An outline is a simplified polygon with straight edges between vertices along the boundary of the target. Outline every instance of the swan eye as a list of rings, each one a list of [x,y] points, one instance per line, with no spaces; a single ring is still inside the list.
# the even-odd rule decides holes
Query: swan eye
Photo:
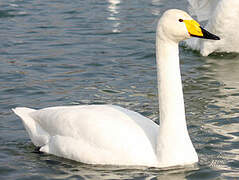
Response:
[[[179,19],[179,22],[183,22],[183,19]]]

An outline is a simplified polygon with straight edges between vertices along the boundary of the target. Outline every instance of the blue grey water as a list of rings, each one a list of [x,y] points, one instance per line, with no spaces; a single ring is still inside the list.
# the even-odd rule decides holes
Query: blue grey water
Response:
[[[59,105],[86,104],[115,104],[139,112],[155,121],[158,121],[158,106],[156,80],[155,51],[155,31],[157,20],[165,9],[174,8],[186,9],[187,4],[186,0],[133,0],[90,0],[86,1],[80,0],[0,0],[0,179],[7,179],[165,179],[232,179],[239,176],[239,55],[234,53],[222,54],[214,54],[208,57],[202,57],[197,51],[192,51],[181,45],[180,50],[181,68],[184,87],[186,113],[189,132],[200,159],[198,165],[192,168],[184,167],[168,170],[163,170],[152,168],[137,169],[124,167],[89,165],[50,155],[34,153],[34,148],[19,118],[12,113],[11,108],[18,106],[25,106],[35,108],[40,108]]]

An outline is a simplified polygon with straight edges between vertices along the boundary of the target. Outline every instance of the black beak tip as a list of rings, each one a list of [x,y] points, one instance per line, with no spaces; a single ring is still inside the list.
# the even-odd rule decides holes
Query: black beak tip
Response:
[[[220,40],[220,37],[219,37],[215,35],[214,41],[215,40]]]
[[[220,40],[220,37],[217,36],[209,32],[201,27],[200,27],[202,31],[203,35],[203,37],[202,38],[214,40]]]

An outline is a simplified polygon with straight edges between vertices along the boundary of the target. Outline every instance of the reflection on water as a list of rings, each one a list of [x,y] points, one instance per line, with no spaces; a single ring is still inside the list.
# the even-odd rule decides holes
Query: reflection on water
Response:
[[[117,18],[117,14],[119,14],[120,8],[120,2],[122,1],[118,0],[108,0],[109,4],[108,9],[110,12],[110,14],[108,18],[106,19],[114,21],[113,22],[113,28],[112,32],[115,33],[119,33],[120,31],[119,27],[120,25],[120,20],[118,16]]]

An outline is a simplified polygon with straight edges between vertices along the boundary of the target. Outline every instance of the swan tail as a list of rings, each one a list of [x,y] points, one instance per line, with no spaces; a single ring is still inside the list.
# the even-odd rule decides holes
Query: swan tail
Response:
[[[31,115],[31,114],[37,110],[29,108],[23,107],[18,107],[11,110],[16,114],[16,115],[20,117],[22,121],[24,126],[28,133],[31,139],[32,143],[36,146],[40,147],[44,145],[48,142],[49,136],[49,135],[34,119]]]
[[[14,108],[12,109],[14,113],[20,117],[28,116],[29,113],[36,111],[37,110],[29,108],[23,107],[16,107],[18,108]]]

